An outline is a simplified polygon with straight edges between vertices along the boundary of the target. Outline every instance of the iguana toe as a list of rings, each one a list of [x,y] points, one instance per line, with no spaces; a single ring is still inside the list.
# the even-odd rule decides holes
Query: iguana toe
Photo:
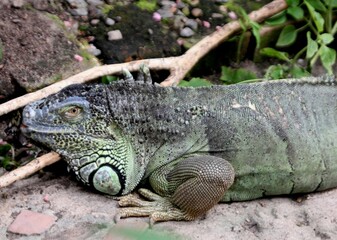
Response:
[[[184,220],[193,220],[194,218],[186,213],[182,210],[173,205],[167,197],[162,197],[146,189],[140,189],[139,192],[142,196],[150,201],[142,200],[135,196],[130,194],[120,198],[119,202],[119,206],[126,207],[119,211],[118,218],[137,217],[150,217],[150,224],[161,221],[166,221],[177,220],[175,221]]]

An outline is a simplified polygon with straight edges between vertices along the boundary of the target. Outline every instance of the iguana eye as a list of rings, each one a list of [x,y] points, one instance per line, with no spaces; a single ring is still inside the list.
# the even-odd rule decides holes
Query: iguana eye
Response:
[[[78,116],[80,116],[82,112],[83,111],[81,107],[75,106],[71,106],[73,107],[70,107],[61,111],[61,114],[64,118],[69,119],[69,120],[78,118]]]

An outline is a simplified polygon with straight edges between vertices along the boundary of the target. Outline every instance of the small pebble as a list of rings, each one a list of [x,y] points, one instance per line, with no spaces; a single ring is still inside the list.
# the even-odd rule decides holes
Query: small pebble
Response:
[[[219,11],[222,13],[228,13],[228,8],[226,6],[222,5],[220,6],[219,7]]]
[[[98,19],[92,19],[90,22],[91,25],[96,25],[101,21]]]
[[[203,11],[199,8],[194,8],[191,10],[191,14],[195,17],[201,17],[203,15]]]
[[[187,19],[185,25],[185,26],[190,28],[194,30],[195,32],[198,28],[198,24],[197,21],[196,21],[193,19]]]
[[[164,1],[160,1],[160,5],[163,6],[165,6],[170,5],[168,6],[175,4],[175,2],[167,0],[162,0]]]
[[[212,13],[212,15],[211,15],[213,19],[219,19],[224,17],[224,15],[220,13]]]
[[[111,41],[119,40],[123,39],[123,38],[122,34],[120,30],[112,30],[114,31],[110,31],[106,34],[108,35],[108,40]]]
[[[180,32],[180,36],[183,37],[190,37],[194,35],[194,31],[190,28],[188,27],[183,28]]]
[[[122,18],[121,16],[117,16],[113,19],[117,22],[119,22],[123,19]]]
[[[186,7],[186,4],[185,3],[181,1],[177,1],[176,4],[176,5],[178,9],[182,9]]]
[[[104,4],[104,1],[100,0],[86,0],[87,3],[95,6],[102,5]]]
[[[176,29],[180,30],[181,29],[184,27],[187,20],[188,19],[184,16],[178,15],[180,16],[175,16],[173,20],[173,28]]]
[[[231,11],[228,13],[229,18],[233,19],[231,20],[236,20],[237,18],[237,14],[236,16],[235,12]]]
[[[174,16],[174,14],[171,10],[170,7],[164,6],[163,7],[157,10],[157,11],[161,16],[163,18],[170,18]]]
[[[16,8],[20,8],[24,5],[24,1],[22,0],[12,0],[12,6]]]
[[[105,21],[106,25],[111,26],[115,24],[115,20],[111,19],[112,18],[107,18]]]
[[[93,44],[89,44],[89,45],[87,49],[88,53],[93,54],[91,55],[97,56],[101,54],[101,50],[97,48]]]
[[[195,6],[199,5],[200,1],[198,0],[190,0],[189,2],[191,6]]]
[[[69,9],[70,13],[75,16],[87,16],[88,14],[88,5],[86,1],[82,0],[67,0],[67,1],[71,7],[71,9]]]

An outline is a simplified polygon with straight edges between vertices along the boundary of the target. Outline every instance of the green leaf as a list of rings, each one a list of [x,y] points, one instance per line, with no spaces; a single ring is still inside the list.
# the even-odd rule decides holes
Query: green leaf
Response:
[[[333,7],[331,8],[336,8],[337,6],[337,0],[325,0],[326,5]]]
[[[301,7],[297,6],[293,6],[295,7],[290,7],[287,9],[287,13],[293,17],[294,19],[299,20],[303,19],[304,15],[304,11]]]
[[[151,12],[155,11],[155,10],[157,6],[157,2],[154,0],[140,0],[135,3],[140,9]]]
[[[253,21],[250,21],[250,22],[252,29],[253,34],[256,40],[256,48],[259,48],[260,46],[261,39],[260,36],[260,30],[261,26],[257,23]]]
[[[211,86],[212,84],[212,83],[205,79],[201,78],[193,78],[189,81],[184,80],[180,81],[180,82],[178,86],[185,87],[194,87]]]
[[[288,53],[279,51],[275,49],[271,48],[264,48],[260,50],[260,54],[270,57],[276,58],[282,60],[289,62],[290,62],[290,59],[288,57]]]
[[[298,6],[300,1],[298,0],[286,0],[287,5],[291,7],[294,6]]]
[[[335,50],[324,45],[322,45],[319,52],[322,63],[325,69],[327,70],[328,74],[332,75],[333,73],[332,69],[332,65],[335,63],[336,59],[336,52]]]
[[[318,45],[316,41],[312,40],[311,36],[311,32],[308,31],[307,34],[307,45],[306,58],[309,59],[314,56],[314,55],[317,51],[318,49]]]
[[[331,43],[334,39],[333,35],[328,33],[324,33],[320,35],[319,38],[320,39],[321,39],[323,44],[327,45]]]
[[[294,43],[297,37],[297,31],[295,27],[296,26],[291,25],[287,25],[287,26],[283,28],[277,41],[276,46],[279,47],[285,47],[290,45]]]
[[[321,14],[315,11],[314,7],[306,0],[305,1],[305,3],[314,22],[319,33],[323,31],[324,29],[324,20]]]
[[[6,155],[11,148],[11,145],[9,144],[2,144],[4,145],[0,145],[0,156],[2,156]]]
[[[287,19],[286,15],[286,11],[283,11],[271,17],[265,21],[265,23],[272,26],[279,25],[285,23]]]
[[[290,73],[292,77],[296,78],[307,77],[311,75],[309,72],[302,68],[296,65],[295,65],[290,69]]]
[[[306,2],[310,4],[315,10],[323,12],[326,12],[327,10],[324,4],[319,0],[306,0]]]
[[[287,67],[283,65],[279,64],[277,65],[272,65],[268,68],[264,77],[267,79],[281,79],[286,78],[286,71],[285,71]]]
[[[120,79],[116,76],[105,75],[107,76],[103,76],[101,79],[101,82],[104,84],[109,84],[113,82],[114,81],[116,81]]]
[[[231,84],[238,83],[245,80],[252,79],[256,79],[257,77],[255,73],[250,71],[243,68],[235,69],[229,67],[223,66],[222,65],[221,71],[221,75],[220,80],[224,81],[225,84]]]

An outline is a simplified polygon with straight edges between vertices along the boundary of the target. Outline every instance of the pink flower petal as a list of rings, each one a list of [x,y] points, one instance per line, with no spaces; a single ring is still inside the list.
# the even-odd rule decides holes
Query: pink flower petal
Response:
[[[237,18],[237,14],[236,16],[235,12],[232,11],[228,13],[228,15],[231,19],[236,20]]]
[[[83,61],[83,57],[77,54],[75,54],[74,57],[76,61],[81,62]]]
[[[64,25],[68,28],[70,28],[72,25],[70,21],[64,21]]]
[[[161,16],[158,12],[154,12],[153,15],[153,20],[159,22],[161,20]]]
[[[203,26],[206,28],[210,28],[211,26],[210,22],[206,21],[203,21]]]

